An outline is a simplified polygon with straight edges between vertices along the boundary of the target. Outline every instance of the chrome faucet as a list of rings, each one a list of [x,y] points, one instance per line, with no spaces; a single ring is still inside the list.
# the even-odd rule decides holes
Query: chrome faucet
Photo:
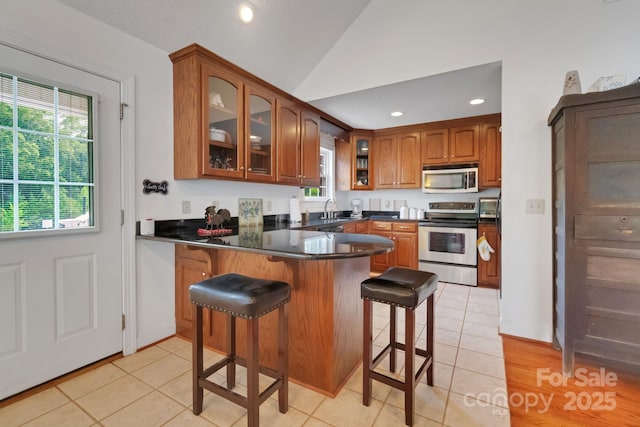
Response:
[[[324,210],[323,217],[324,219],[328,219],[329,217],[328,213],[327,208],[329,202],[335,203],[335,200],[331,198],[328,198],[325,202],[324,206]]]

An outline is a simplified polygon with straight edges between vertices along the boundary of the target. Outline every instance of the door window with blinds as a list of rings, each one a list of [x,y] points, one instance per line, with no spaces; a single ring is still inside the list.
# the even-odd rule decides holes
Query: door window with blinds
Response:
[[[70,229],[89,229],[95,227],[94,208],[95,197],[94,176],[94,153],[93,126],[95,100],[93,96],[7,74],[0,73],[0,235],[17,235],[22,232]]]

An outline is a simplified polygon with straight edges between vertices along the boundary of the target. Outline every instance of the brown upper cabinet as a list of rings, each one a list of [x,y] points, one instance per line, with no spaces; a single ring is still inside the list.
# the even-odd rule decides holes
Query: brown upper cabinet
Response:
[[[278,127],[277,183],[305,186],[318,186],[320,181],[319,163],[320,159],[320,129],[319,116],[301,109],[299,104],[285,100],[278,100]]]
[[[480,188],[501,187],[501,123],[498,121],[481,125],[480,138],[479,183]]]
[[[374,143],[375,175],[375,189],[396,188],[419,188],[421,179],[420,152],[420,132],[407,132],[403,133],[375,136]]]
[[[478,125],[469,125],[446,128],[423,130],[421,137],[422,139],[420,152],[423,165],[429,165],[477,162],[479,159],[479,129]]]
[[[214,178],[247,180],[257,182],[270,182],[304,186],[319,186],[320,132],[320,112],[313,107],[302,102],[201,47],[193,44],[169,55],[173,63],[174,82],[174,178],[179,179]]]
[[[320,117],[312,112],[303,109],[301,119],[301,162],[300,185],[308,187],[320,185]]]
[[[278,124],[277,127],[278,131],[277,138],[278,143],[277,148],[278,157],[277,174],[277,182],[295,185],[300,183],[301,168],[300,161],[300,122],[301,112],[299,106],[295,103],[285,100],[278,100],[277,117]]]

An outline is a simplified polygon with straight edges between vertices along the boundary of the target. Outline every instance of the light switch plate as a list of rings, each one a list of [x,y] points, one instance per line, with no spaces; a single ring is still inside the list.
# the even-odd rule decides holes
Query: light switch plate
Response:
[[[545,203],[544,199],[528,199],[526,200],[526,204],[525,213],[528,214],[544,214],[545,208]]]
[[[191,212],[191,202],[186,200],[183,200],[182,203],[182,214],[190,214]]]

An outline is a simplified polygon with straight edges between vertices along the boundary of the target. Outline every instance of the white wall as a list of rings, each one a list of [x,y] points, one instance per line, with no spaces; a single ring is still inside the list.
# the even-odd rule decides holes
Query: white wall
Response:
[[[599,76],[626,74],[629,81],[640,76],[640,58],[637,54],[638,33],[637,18],[640,14],[640,1],[621,0],[604,6],[602,0],[486,0],[482,1],[454,0],[443,2],[416,0],[403,0],[402,5],[384,0],[374,0],[294,94],[300,98],[311,100],[495,61],[503,61],[502,109],[503,125],[503,245],[502,276],[503,294],[500,329],[503,333],[551,342],[553,321],[552,296],[552,269],[551,172],[550,131],[546,124],[547,116],[561,95],[565,73],[574,69],[579,71],[584,92]],[[525,215],[525,201],[528,197],[545,199],[545,215]],[[335,69],[353,71],[333,73]]]

